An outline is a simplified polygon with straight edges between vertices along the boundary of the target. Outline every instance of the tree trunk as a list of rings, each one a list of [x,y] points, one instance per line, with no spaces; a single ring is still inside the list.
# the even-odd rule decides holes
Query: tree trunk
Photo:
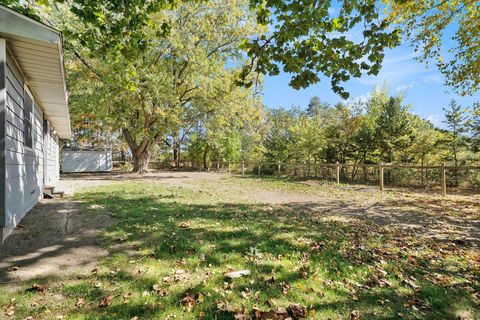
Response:
[[[208,149],[208,145],[205,145],[205,147],[203,157],[203,166],[205,170],[208,170],[207,157]]]
[[[142,151],[144,152],[140,152],[138,151],[134,153],[133,152],[133,157],[134,165],[133,172],[138,173],[145,173],[148,171],[148,167],[150,159],[150,154],[147,149]]]
[[[174,144],[173,142],[173,150],[174,166],[177,168],[181,167],[180,166],[180,148],[179,144],[175,142]]]
[[[425,162],[424,157],[422,157],[421,160],[421,165],[422,167],[421,172],[422,178],[421,176],[422,181],[422,185],[425,189],[427,187],[426,178],[426,169],[424,168]]]
[[[138,144],[128,129],[123,129],[122,132],[128,144],[133,157],[134,167],[131,173],[145,173],[148,171],[148,167],[150,159],[150,150],[152,142],[145,138]],[[157,143],[156,142],[158,137],[156,137],[153,142]]]

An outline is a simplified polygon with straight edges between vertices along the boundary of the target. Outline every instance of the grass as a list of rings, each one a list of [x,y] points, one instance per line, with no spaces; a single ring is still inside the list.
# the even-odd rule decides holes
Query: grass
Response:
[[[124,182],[109,186],[92,188],[76,196],[86,203],[88,214],[107,209],[118,222],[103,234],[104,246],[110,251],[109,256],[100,261],[97,269],[61,279],[49,278],[23,283],[15,293],[0,289],[0,305],[6,311],[13,303],[16,313],[9,318],[54,319],[154,319],[234,319],[235,315],[252,315],[252,311],[277,311],[297,303],[305,312],[308,319],[348,319],[354,310],[358,310],[362,319],[455,319],[459,316],[474,319],[479,319],[479,255],[477,251],[451,242],[440,242],[410,234],[395,228],[382,228],[371,223],[355,219],[320,216],[294,205],[267,205],[239,197],[238,192],[222,190],[207,181],[199,181],[196,189],[173,187],[145,182]],[[272,179],[246,179],[230,178],[227,183],[254,190],[282,190],[301,192],[312,189],[305,185]],[[248,269],[252,275],[232,280],[225,279],[226,272]],[[48,287],[45,292],[27,291],[35,282]],[[315,189],[317,193],[333,192],[334,186],[325,186]],[[357,196],[359,192],[345,191],[346,197]],[[386,195],[388,202],[395,194]],[[378,201],[378,195],[368,195]]]

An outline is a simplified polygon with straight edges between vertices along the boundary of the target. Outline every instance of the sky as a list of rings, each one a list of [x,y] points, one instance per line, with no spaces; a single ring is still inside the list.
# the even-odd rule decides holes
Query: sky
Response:
[[[465,107],[469,107],[476,101],[480,101],[480,92],[472,97],[460,97],[443,85],[443,77],[434,64],[428,66],[414,59],[415,54],[413,48],[405,43],[398,47],[386,51],[382,71],[376,76],[365,75],[361,78],[350,79],[344,86],[350,94],[351,99],[365,96],[377,86],[387,82],[392,95],[401,92],[405,95],[405,103],[411,105],[411,111],[430,121],[436,126],[442,128],[446,127],[442,122],[444,118],[442,108],[447,107],[452,98],[456,99],[458,103]],[[311,97],[318,96],[323,102],[336,103],[342,99],[330,89],[330,82],[328,78],[322,77],[321,82],[305,89],[297,90],[289,87],[290,75],[282,73],[274,77],[266,77],[264,83],[263,104],[271,108],[276,108],[280,107],[289,108],[293,106],[306,107]]]

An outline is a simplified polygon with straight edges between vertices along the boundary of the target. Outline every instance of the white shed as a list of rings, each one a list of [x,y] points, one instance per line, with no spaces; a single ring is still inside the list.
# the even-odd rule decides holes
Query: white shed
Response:
[[[65,173],[93,172],[107,172],[112,171],[113,167],[112,160],[112,152],[108,150],[63,150],[62,153],[62,172]]]
[[[59,139],[70,139],[71,133],[67,93],[64,74],[62,40],[61,32],[0,5],[0,243],[7,237],[25,215],[38,201],[43,196],[44,188],[53,186],[59,181]]]

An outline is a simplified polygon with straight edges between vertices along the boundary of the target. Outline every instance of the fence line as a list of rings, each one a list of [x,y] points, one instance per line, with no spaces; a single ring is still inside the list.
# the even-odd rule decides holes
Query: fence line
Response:
[[[236,172],[244,175],[248,172],[259,175],[266,174],[271,174],[279,176],[283,175],[288,176],[289,171],[293,166],[293,176],[302,176],[306,178],[312,177],[319,178],[319,170],[335,168],[334,181],[339,184],[343,174],[344,180],[348,180],[348,169],[351,167],[352,183],[355,176],[362,170],[365,176],[365,180],[368,180],[366,169],[373,169],[379,189],[383,191],[385,188],[385,170],[398,169],[413,169],[421,171],[424,184],[426,183],[426,170],[437,170],[439,178],[438,181],[442,196],[447,196],[447,171],[453,171],[457,172],[460,170],[476,170],[480,173],[480,166],[473,165],[461,166],[452,166],[443,164],[423,166],[419,165],[387,164],[382,163],[376,164],[346,164],[338,163],[280,162],[259,161],[255,162],[239,161],[235,162],[221,161],[211,161],[207,163],[206,171],[219,171],[223,170],[229,173]],[[204,169],[203,164],[195,163],[191,161],[181,161],[180,168],[195,169]],[[173,163],[159,162],[150,162],[150,167],[156,169],[174,168]],[[114,166],[123,165],[126,161],[114,161]],[[327,174],[323,176],[327,179]],[[314,172],[312,176],[312,168]]]

